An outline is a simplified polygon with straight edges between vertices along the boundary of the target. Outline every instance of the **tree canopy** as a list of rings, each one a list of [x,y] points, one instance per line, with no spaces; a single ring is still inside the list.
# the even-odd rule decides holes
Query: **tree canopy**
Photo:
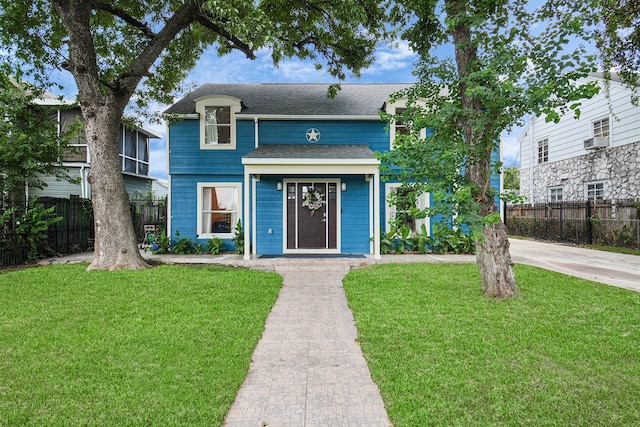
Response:
[[[1,38],[6,58],[46,83],[51,69],[63,68],[78,76],[93,75],[102,94],[129,93],[136,89],[136,103],[151,99],[170,104],[179,84],[209,46],[216,46],[219,56],[237,50],[254,60],[258,50],[271,56],[275,64],[293,57],[313,60],[340,81],[350,72],[356,76],[372,62],[374,49],[386,34],[384,2],[372,0],[356,1],[309,1],[295,0],[284,2],[278,0],[219,2],[209,0],[169,1],[147,0],[125,0],[116,2],[94,1],[35,0],[23,2],[0,0]],[[88,63],[80,65],[74,62],[74,55],[88,55]]]
[[[634,92],[634,101],[638,101],[638,90],[640,78],[640,0],[593,0],[588,11],[596,28],[596,38],[605,76],[609,78],[612,71],[617,73],[623,83],[627,84]]]
[[[46,82],[49,70],[60,67],[70,72],[75,80],[92,162],[88,179],[92,187],[92,199],[95,222],[95,250],[90,269],[139,269],[148,267],[137,250],[118,154],[116,132],[125,108],[132,99],[143,106],[153,99],[169,104],[179,84],[208,46],[216,46],[219,56],[236,49],[253,59],[259,49],[271,55],[275,64],[289,57],[312,59],[340,81],[349,73],[356,75],[372,61],[375,47],[386,35],[386,0],[293,0],[285,2],[278,0],[220,2],[211,0],[122,0],[115,2],[96,0],[35,0],[20,2],[0,0],[0,40],[3,54],[24,72]],[[215,68],[210,77],[215,80]]]

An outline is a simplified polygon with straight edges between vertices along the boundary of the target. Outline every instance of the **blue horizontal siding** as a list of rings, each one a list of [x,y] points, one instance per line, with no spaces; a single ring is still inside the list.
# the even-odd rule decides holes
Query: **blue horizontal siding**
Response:
[[[255,148],[254,122],[250,120],[237,120],[237,150],[201,150],[199,144],[199,120],[182,120],[169,127],[171,190],[172,236],[178,229],[181,235],[196,240],[197,218],[197,182],[242,182],[244,170],[240,159]],[[284,179],[337,178],[347,183],[347,191],[340,193],[341,201],[340,223],[341,233],[340,247],[343,253],[369,253],[371,233],[369,206],[369,184],[362,175],[326,176],[262,176],[256,184],[258,209],[256,219],[257,253],[262,254],[283,253],[284,229],[283,191],[277,191],[276,184]],[[366,144],[374,151],[387,151],[389,147],[389,134],[387,124],[381,121],[331,120],[259,120],[259,144],[308,144],[304,136],[309,128],[317,128],[321,133],[319,144]],[[384,183],[380,183],[380,227],[384,229],[387,207],[384,190]],[[494,173],[491,183],[499,191],[500,176]],[[245,227],[246,238],[250,239],[251,233],[248,223]],[[430,218],[431,228],[442,218]],[[233,249],[232,243],[227,241],[226,248]]]
[[[290,121],[272,121],[264,120],[259,122],[259,144],[309,144],[306,139],[306,132],[311,128],[316,128],[322,134],[317,144],[327,145],[340,144],[367,144],[373,150],[389,149],[389,135],[382,121],[348,121],[332,120],[322,121],[318,120]]]
[[[360,175],[344,176],[342,181],[347,183],[347,190],[341,193],[341,230],[342,234],[341,245],[341,249],[343,253],[369,253],[371,233],[370,220],[369,183],[364,180],[364,176]]]
[[[242,183],[242,179],[232,176],[192,175],[177,175],[172,177],[171,182],[171,227],[170,232],[174,241],[176,239],[175,235],[176,231],[180,231],[180,237],[186,237],[204,244],[207,239],[198,239],[197,230],[198,213],[197,211],[198,183],[211,182],[225,182]],[[225,249],[231,250],[235,247],[230,239],[225,239]],[[243,217],[244,215],[244,205],[243,208]]]
[[[169,130],[170,152],[169,172],[171,175],[188,174],[243,175],[243,167],[240,159],[255,148],[253,122],[237,121],[236,140],[236,150],[205,149],[200,149],[199,130],[199,120],[186,119],[171,125]]]
[[[262,254],[281,254],[283,251],[283,240],[284,236],[283,223],[284,219],[283,202],[283,198],[286,193],[285,190],[278,191],[276,186],[278,182],[282,182],[283,177],[279,176],[263,176],[256,186],[257,203],[259,207],[256,217],[256,245],[257,253]],[[270,229],[272,234],[268,233]]]

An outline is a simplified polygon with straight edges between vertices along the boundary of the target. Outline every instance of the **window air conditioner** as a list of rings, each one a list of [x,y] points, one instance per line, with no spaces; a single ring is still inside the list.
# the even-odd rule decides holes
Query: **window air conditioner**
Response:
[[[609,138],[607,137],[595,137],[584,140],[584,149],[589,150],[606,147],[609,145]]]

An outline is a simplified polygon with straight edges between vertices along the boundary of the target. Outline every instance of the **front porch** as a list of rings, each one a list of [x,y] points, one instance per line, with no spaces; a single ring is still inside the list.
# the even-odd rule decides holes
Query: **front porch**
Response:
[[[380,188],[379,163],[366,145],[311,145],[305,146],[283,145],[262,145],[241,159],[244,169],[244,201],[243,224],[250,224],[250,238],[245,238],[244,260],[260,254],[316,254],[367,253],[379,260],[380,222]],[[318,197],[321,203],[314,209],[309,206],[313,197]]]

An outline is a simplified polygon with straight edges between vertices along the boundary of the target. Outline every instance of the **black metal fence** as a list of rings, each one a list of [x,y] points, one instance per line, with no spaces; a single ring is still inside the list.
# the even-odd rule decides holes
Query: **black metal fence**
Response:
[[[505,211],[505,221],[509,234],[537,239],[578,244],[589,244],[620,247],[634,249],[640,249],[640,203],[632,200],[616,201],[587,201],[552,203],[529,205],[507,205]]]
[[[48,236],[47,241],[40,250],[42,256],[58,254],[68,254],[93,250],[94,238],[94,227],[92,206],[90,200],[73,197],[69,199],[42,197],[38,200],[47,208],[54,207],[55,215],[62,218],[62,220],[50,226],[47,232]],[[131,199],[131,212],[137,241],[142,243],[145,236],[144,227],[152,225],[161,229],[166,229],[167,197],[158,199]],[[20,241],[21,237],[8,233],[3,233],[0,229],[0,268],[22,264],[28,261],[28,248]]]
[[[47,244],[51,251],[57,254],[67,254],[87,251],[93,249],[94,234],[93,213],[91,202],[90,200],[73,197],[69,199],[42,197],[38,200],[47,208],[54,207],[55,215],[63,219],[49,227]]]

